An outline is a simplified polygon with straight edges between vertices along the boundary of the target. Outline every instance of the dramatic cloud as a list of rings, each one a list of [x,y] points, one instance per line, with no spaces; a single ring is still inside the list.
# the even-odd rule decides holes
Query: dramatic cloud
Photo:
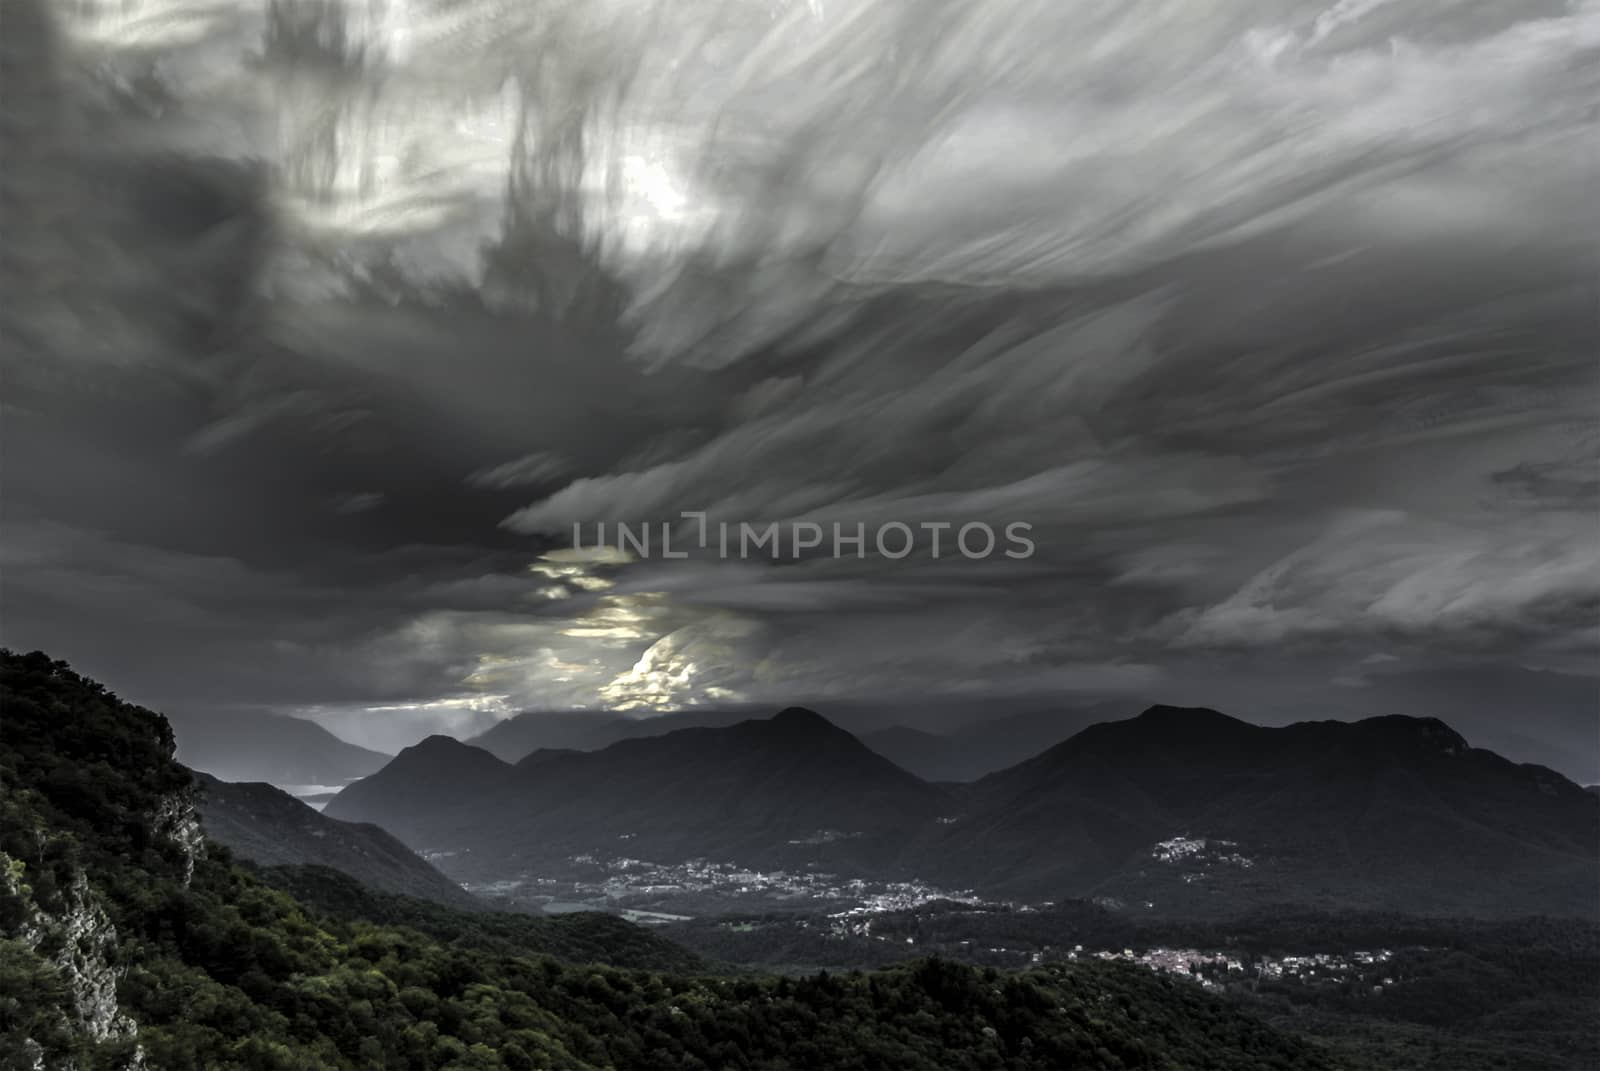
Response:
[[[1485,727],[1466,674],[1527,683],[1519,747],[1547,758],[1595,708],[1600,584],[1595,269],[1600,6],[1587,2],[1195,3],[1190,0],[806,3],[616,0],[53,4],[3,0],[0,345],[6,439],[4,642],[47,647],[152,703],[295,709],[386,747],[433,726],[462,730],[524,707],[660,709],[708,703],[1107,696],[1228,704],[1264,718],[1447,705]],[[719,526],[817,525],[822,545],[741,559],[716,553]],[[951,548],[962,526],[1026,524],[1031,555],[968,557]],[[657,553],[572,548],[600,524],[652,525]],[[883,554],[869,534],[891,524],[920,533],[907,556]],[[834,558],[833,529],[869,535]],[[663,523],[683,559],[659,554]]]

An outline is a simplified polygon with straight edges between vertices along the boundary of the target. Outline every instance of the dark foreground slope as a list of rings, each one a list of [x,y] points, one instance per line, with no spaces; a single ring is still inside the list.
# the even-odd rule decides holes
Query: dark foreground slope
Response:
[[[167,1070],[335,1068],[977,1067],[1310,1068],[1329,1066],[1319,1052],[1190,987],[1134,969],[1061,965],[1011,975],[928,960],[877,973],[803,979],[713,978],[626,970],[474,948],[414,929],[313,910],[231,863],[225,850],[199,841],[189,774],[174,761],[172,733],[160,716],[129,705],[43,655],[0,657],[0,1055],[17,1066],[102,1068],[144,1065]]]
[[[364,922],[417,930],[449,946],[473,952],[507,956],[551,956],[566,961],[680,973],[714,973],[727,967],[707,962],[684,946],[614,915],[589,910],[549,917],[510,911],[464,912],[431,901],[376,890],[339,871],[319,866],[277,866],[253,870],[263,882],[287,893],[315,916],[337,923]]]
[[[325,816],[278,789],[264,783],[227,783],[205,774],[196,774],[199,815],[207,838],[227,846],[236,857],[264,866],[304,865],[328,867],[343,872],[375,890],[421,898],[466,911],[486,911],[489,905],[461,888],[384,830],[372,824],[342,822]]]
[[[268,784],[229,784],[199,773],[198,809],[207,840],[226,846],[235,857],[254,865],[263,881],[286,892],[315,913],[345,922],[364,921],[413,928],[451,945],[500,954],[546,954],[572,961],[679,971],[705,970],[706,964],[680,946],[612,915],[583,911],[551,918],[497,910],[492,903],[469,894],[379,827],[331,820]]]

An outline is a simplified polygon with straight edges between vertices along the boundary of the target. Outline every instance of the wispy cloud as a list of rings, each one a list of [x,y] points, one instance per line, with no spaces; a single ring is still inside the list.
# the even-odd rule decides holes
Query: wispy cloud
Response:
[[[412,711],[686,703],[928,691],[1132,691],[1266,680],[1273,664],[1315,660],[1318,680],[1379,678],[1366,657],[1392,650],[1416,673],[1464,659],[1594,672],[1596,396],[1592,272],[1597,18],[1594,4],[1051,2],[828,5],[618,0],[230,6],[174,0],[78,9],[8,0],[0,184],[8,230],[0,300],[8,465],[5,642],[49,646],[168,701]],[[1038,552],[1026,562],[859,558],[771,563],[570,554],[573,522],[677,521],[686,509],[734,523],[1029,522]]]

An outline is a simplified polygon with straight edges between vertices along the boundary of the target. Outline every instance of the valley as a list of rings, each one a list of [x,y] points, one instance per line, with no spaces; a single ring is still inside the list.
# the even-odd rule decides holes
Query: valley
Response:
[[[850,914],[900,910],[943,899],[979,902],[969,891],[958,892],[917,881],[881,881],[845,877],[818,870],[755,870],[732,863],[697,860],[664,864],[628,857],[589,853],[567,859],[560,878],[530,874],[504,880],[463,885],[468,891],[525,909],[564,912],[578,908],[641,916],[640,922],[656,917],[682,919],[766,910],[801,912],[832,910]]]

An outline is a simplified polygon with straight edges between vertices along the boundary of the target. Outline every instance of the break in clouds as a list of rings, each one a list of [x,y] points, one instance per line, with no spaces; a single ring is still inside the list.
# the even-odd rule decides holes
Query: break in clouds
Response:
[[[1591,2],[1229,2],[1081,0],[806,2],[147,0],[69,4],[3,0],[5,559],[4,642],[50,649],[145,701],[179,709],[228,704],[459,726],[531,706],[665,709],[698,703],[1049,694],[1168,697],[1277,718],[1426,708],[1466,674],[1520,683],[1493,713],[1533,738],[1569,732],[1595,674],[1600,579],[1595,300],[1600,7]],[[686,509],[735,526],[1031,525],[1027,558],[815,553],[742,561],[692,546],[685,560],[571,546],[574,527],[682,525]]]

